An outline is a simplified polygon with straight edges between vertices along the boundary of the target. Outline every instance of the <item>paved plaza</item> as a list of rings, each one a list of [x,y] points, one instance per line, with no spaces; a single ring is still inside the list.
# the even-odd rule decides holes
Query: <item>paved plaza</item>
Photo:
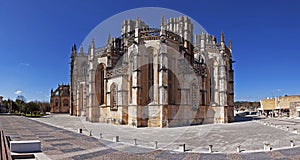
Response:
[[[213,125],[214,124],[196,126],[169,128],[135,128],[128,126],[120,126],[109,124],[94,123],[88,122],[82,117],[74,117],[63,114],[52,114],[45,117],[32,119],[16,116],[0,116],[0,127],[4,129],[7,135],[11,136],[12,140],[34,140],[39,139],[42,143],[42,150],[45,155],[51,159],[273,159],[277,158],[288,159],[300,159],[300,134],[294,132],[294,128],[300,127],[300,121],[296,119],[266,119],[255,121]],[[269,141],[272,147],[272,151],[263,151],[263,142]],[[178,152],[178,148],[181,143],[186,145],[186,152]],[[213,145],[214,154],[208,153],[208,145]],[[235,153],[237,145],[241,145],[241,154]],[[112,141],[115,136],[120,136],[120,142],[116,143]],[[83,128],[83,134],[76,133],[79,128]],[[295,142],[295,147],[290,147],[290,140]],[[154,149],[154,141],[158,142],[158,149]],[[134,145],[134,139],[137,139],[137,145]],[[99,138],[101,133],[104,138]],[[92,136],[89,136],[91,130]],[[289,125],[288,129],[285,128]]]

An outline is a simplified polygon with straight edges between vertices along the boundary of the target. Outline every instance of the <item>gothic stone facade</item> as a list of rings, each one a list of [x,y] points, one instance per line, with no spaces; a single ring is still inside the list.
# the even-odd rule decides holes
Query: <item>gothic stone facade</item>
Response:
[[[51,90],[50,105],[51,110],[49,111],[52,113],[69,113],[70,107],[70,91],[69,93],[70,88],[69,85],[67,85],[61,84],[63,85],[58,85],[57,89],[53,91],[54,90]]]
[[[192,125],[211,123],[226,123],[234,120],[233,113],[233,98],[234,96],[231,42],[226,46],[223,32],[219,43],[214,36],[203,32],[198,35],[193,35],[193,25],[188,17],[182,16],[183,17],[171,18],[167,21],[162,17],[160,29],[150,28],[141,20],[125,20],[122,25],[121,36],[118,38],[108,38],[105,48],[96,48],[95,43],[93,39],[88,49],[88,53],[84,53],[82,46],[78,52],[75,44],[72,49],[70,68],[70,82],[71,102],[70,115],[85,116],[88,121],[95,122],[110,123],[128,125],[136,127],[166,127]]]

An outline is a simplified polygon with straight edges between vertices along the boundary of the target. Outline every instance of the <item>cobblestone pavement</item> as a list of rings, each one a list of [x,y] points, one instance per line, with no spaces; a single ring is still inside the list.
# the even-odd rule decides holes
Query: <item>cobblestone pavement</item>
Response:
[[[51,159],[223,159],[300,159],[300,149],[296,144],[300,141],[299,134],[293,133],[257,122],[250,122],[236,123],[221,125],[207,125],[186,127],[168,128],[134,128],[127,126],[116,126],[109,124],[103,124],[86,122],[83,118],[64,115],[52,115],[45,118],[29,119],[24,117],[14,116],[6,116],[0,115],[0,128],[4,129],[7,135],[11,136],[12,140],[28,140],[39,139],[42,143],[42,151]],[[262,150],[263,146],[262,141],[269,141],[275,150],[264,152]],[[177,149],[178,144],[186,143],[188,152],[182,152],[172,151]],[[119,135],[121,142],[115,143],[111,141],[114,135]],[[290,138],[295,139],[296,147],[288,147]],[[242,153],[234,153],[237,144],[241,144]],[[208,145],[213,144],[214,154],[208,153]],[[153,149],[153,141],[158,140],[158,150]],[[84,134],[75,133],[79,127],[84,129]],[[133,138],[137,138],[137,145],[133,145]],[[92,130],[92,136],[87,136],[89,130]],[[273,146],[286,147],[286,148],[277,149]],[[100,130],[104,138],[99,138]],[[254,152],[249,151],[257,149],[256,148],[260,151]],[[278,139],[273,140],[274,136]]]

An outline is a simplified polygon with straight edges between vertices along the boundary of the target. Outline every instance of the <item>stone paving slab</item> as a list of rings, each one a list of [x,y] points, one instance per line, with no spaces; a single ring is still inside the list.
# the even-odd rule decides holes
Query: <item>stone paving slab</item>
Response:
[[[133,128],[126,126],[116,126],[108,124],[91,123],[83,121],[80,117],[71,117],[67,115],[56,115],[46,118],[39,118],[34,120],[23,117],[13,116],[4,116],[0,115],[0,128],[4,129],[7,135],[13,135],[12,140],[27,140],[31,138],[40,140],[42,144],[42,151],[49,159],[145,159],[274,159],[278,158],[283,159],[300,159],[300,147],[289,148],[264,152],[249,152],[246,146],[251,146],[251,142],[254,148],[262,149],[262,143],[257,144],[254,142],[264,139],[278,138],[271,142],[284,141],[291,138],[292,134],[294,139],[299,138],[299,135],[268,126],[258,122],[246,122],[234,124],[193,126],[189,127],[165,128]],[[176,150],[176,146],[183,142],[187,144],[188,152],[183,153],[169,150],[169,148]],[[238,143],[242,145],[241,149],[246,151],[240,153],[234,153],[235,149],[232,145]],[[165,150],[153,150],[154,145],[153,140],[155,139],[159,141],[159,147],[163,146]],[[207,153],[208,141],[214,143],[213,154]],[[111,142],[113,136],[118,133],[120,136],[121,143],[115,143]],[[133,136],[141,135],[138,139],[138,145],[133,145]],[[78,127],[83,127],[85,135],[76,133]],[[105,128],[107,132],[103,135],[105,138],[100,139],[98,130],[103,132]],[[87,136],[91,128],[94,137]],[[66,130],[62,124],[69,127]],[[284,142],[281,146],[289,145]],[[230,150],[230,152],[224,152],[224,150]],[[202,149],[205,152],[199,153]],[[247,141],[242,144],[241,141]],[[149,146],[143,144],[148,144],[149,141]],[[289,138],[282,138],[285,136]],[[251,138],[256,137],[256,139]]]
[[[116,152],[116,150],[109,148],[104,150],[103,150],[90,153],[76,156],[70,158],[73,158],[75,160],[90,159],[92,158],[101,156],[115,152]]]
[[[255,121],[215,125],[213,124],[194,126],[170,128],[135,128],[128,126],[121,125],[123,126],[108,124],[87,122],[84,117],[77,117],[60,114],[53,114],[46,118],[36,119],[34,120],[54,125],[58,127],[65,128],[76,133],[78,128],[82,128],[84,133],[88,135],[90,130],[92,130],[92,135],[98,139],[102,132],[103,139],[112,140],[114,136],[120,136],[120,141],[131,145],[136,137],[138,145],[146,147],[153,148],[155,141],[158,141],[158,148],[170,150],[177,150],[179,144],[185,143],[187,148],[188,149],[195,152],[208,152],[208,146],[212,143],[215,152],[231,153],[236,151],[236,146],[241,145],[241,149],[245,151],[262,150],[264,141],[270,142],[273,148],[282,148],[290,146],[290,140],[292,139],[300,145],[300,135],[278,129],[274,127],[266,126]]]

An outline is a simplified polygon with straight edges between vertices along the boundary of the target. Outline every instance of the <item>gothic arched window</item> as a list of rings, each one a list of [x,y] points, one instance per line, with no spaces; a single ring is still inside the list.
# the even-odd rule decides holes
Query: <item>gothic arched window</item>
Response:
[[[154,82],[154,76],[153,61],[153,57],[149,56],[148,61],[148,103],[152,102],[154,97],[154,86],[153,88]]]
[[[69,100],[65,99],[63,101],[63,105],[64,107],[68,107],[69,105]]]
[[[112,110],[116,111],[118,109],[117,102],[117,97],[118,99],[117,93],[118,95],[117,90],[117,85],[114,83],[113,83],[110,88],[110,96],[111,110]]]
[[[192,83],[191,86],[190,90],[191,90],[190,94],[191,92],[191,101],[192,109],[198,109],[199,102],[198,104],[199,100],[198,99],[198,86],[194,83]]]
[[[96,93],[99,105],[104,104],[104,74],[105,68],[104,64],[101,64],[97,67],[95,79],[96,87]]]
[[[168,103],[173,105],[177,103],[177,104],[180,103],[180,99],[182,98],[178,98],[178,96],[180,97],[179,93],[178,92],[179,81],[175,73],[173,72],[175,67],[174,60],[171,61],[169,58],[168,65],[169,63],[168,76]]]
[[[59,106],[59,100],[57,98],[55,101],[55,106]]]

